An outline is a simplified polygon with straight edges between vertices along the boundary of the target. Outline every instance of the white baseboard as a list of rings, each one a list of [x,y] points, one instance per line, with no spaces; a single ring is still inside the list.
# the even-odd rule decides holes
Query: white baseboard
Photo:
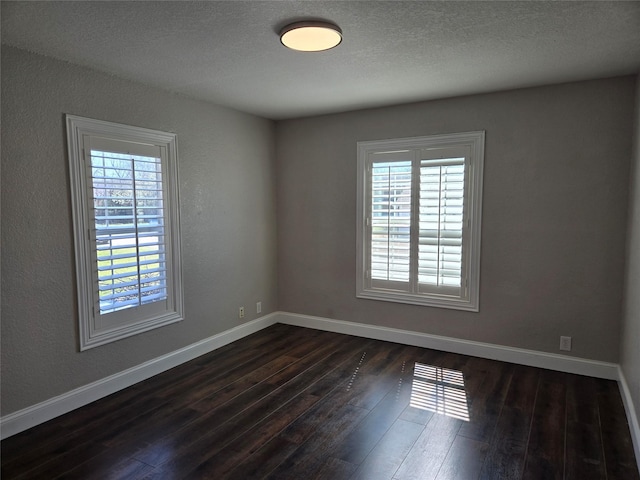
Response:
[[[276,321],[281,323],[380,340],[433,349],[536,367],[576,374],[614,380],[618,380],[618,365],[616,364],[530,350],[440,336],[398,329],[330,319],[326,318],[283,312],[276,312]]]
[[[623,372],[619,366],[618,370],[619,378],[618,382],[627,417],[634,448],[635,456],[639,471],[640,471],[640,425],[639,421],[630,391]]]
[[[238,326],[180,349],[92,383],[78,388],[61,395],[0,418],[0,438],[3,439],[64,414],[156,375],[272,325],[276,323],[276,314],[273,313]]]

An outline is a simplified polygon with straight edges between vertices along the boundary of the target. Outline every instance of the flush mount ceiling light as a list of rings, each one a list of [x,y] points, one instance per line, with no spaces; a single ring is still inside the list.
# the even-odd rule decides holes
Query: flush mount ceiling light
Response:
[[[333,24],[327,22],[313,21],[305,21],[293,23],[284,27],[280,33],[280,39],[282,44],[288,48],[299,51],[310,52],[324,51],[333,48],[342,42],[342,33],[339,27]]]

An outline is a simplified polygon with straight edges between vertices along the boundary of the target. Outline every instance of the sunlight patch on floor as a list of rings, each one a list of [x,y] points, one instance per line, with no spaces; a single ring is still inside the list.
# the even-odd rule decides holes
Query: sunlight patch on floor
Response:
[[[466,421],[469,421],[469,413],[463,372],[419,363],[415,363],[410,406]]]

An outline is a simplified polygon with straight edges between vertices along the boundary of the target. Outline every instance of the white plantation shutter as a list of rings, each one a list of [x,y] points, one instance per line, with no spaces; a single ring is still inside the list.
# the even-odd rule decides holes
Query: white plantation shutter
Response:
[[[176,139],[174,134],[67,115],[67,122],[75,244],[81,350],[93,347],[181,320],[183,307],[181,274]]]
[[[161,157],[124,154],[91,149],[90,155],[92,178],[92,194],[94,217],[94,233],[96,241],[99,314],[103,314],[167,299],[167,264],[165,260],[165,237]]]
[[[412,167],[411,162],[381,162],[373,163],[371,167],[371,188],[372,194],[370,218],[371,228],[371,279],[409,282],[410,256],[411,197],[411,174]]]
[[[359,297],[477,311],[479,287],[479,235],[484,135],[482,132],[359,143],[358,224],[358,262],[357,293]]]
[[[423,285],[422,290],[429,291],[429,286],[442,287],[442,290],[455,294],[460,290],[462,279],[462,248],[464,216],[464,157],[439,160],[422,160],[420,166],[419,233],[418,266],[418,283]]]

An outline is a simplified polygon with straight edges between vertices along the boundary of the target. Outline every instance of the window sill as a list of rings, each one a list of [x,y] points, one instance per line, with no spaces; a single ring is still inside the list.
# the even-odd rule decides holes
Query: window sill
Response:
[[[395,292],[376,290],[364,290],[356,294],[357,298],[390,302],[430,307],[451,309],[475,312],[479,312],[479,305],[467,299],[454,298],[440,295],[412,294],[404,292]]]

